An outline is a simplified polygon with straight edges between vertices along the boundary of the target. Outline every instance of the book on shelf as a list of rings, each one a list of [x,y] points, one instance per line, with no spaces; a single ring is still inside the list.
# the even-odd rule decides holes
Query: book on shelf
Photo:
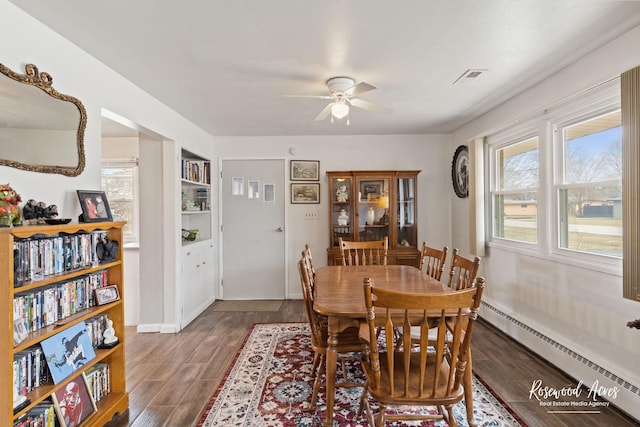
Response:
[[[187,159],[182,159],[181,164],[181,177],[190,181],[206,184],[210,184],[210,162],[208,161]]]
[[[15,397],[25,396],[39,386],[46,383],[50,379],[50,375],[43,351],[39,345],[36,345],[14,354],[13,367],[13,379],[14,385],[13,389],[15,394],[14,400],[19,400]]]
[[[23,327],[29,333],[54,324],[62,320],[97,304],[94,290],[108,286],[108,271],[105,269],[97,271],[68,280],[59,282],[34,290],[16,293],[13,300],[14,338],[14,344],[17,345],[24,337],[17,342],[15,341],[20,338],[20,333]]]
[[[111,388],[110,379],[110,369],[108,363],[99,363],[85,371],[85,376],[87,380],[89,391],[96,402],[100,401],[103,398],[110,393]]]
[[[73,234],[61,233],[57,236],[33,236],[29,238],[15,238],[14,243],[14,287],[21,287],[25,282],[41,280],[47,276],[58,274],[82,268],[86,268],[99,265],[99,261],[96,251],[96,245],[107,231],[97,230],[89,233],[77,233]]]
[[[37,404],[31,409],[13,422],[13,427],[56,427],[58,424],[54,405],[52,401],[47,399]]]

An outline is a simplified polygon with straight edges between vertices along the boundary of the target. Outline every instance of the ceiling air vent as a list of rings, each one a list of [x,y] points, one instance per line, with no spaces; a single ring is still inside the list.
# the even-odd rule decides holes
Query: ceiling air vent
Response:
[[[452,83],[455,85],[458,84],[466,84],[471,83],[475,81],[488,70],[486,69],[468,69]]]

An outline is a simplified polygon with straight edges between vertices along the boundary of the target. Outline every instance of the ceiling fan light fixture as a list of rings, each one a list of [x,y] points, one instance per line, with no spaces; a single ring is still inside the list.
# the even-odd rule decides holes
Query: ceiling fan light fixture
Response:
[[[349,113],[349,107],[344,101],[338,100],[333,103],[333,104],[331,108],[331,112],[332,116],[333,117],[337,119],[342,119],[348,115]]]

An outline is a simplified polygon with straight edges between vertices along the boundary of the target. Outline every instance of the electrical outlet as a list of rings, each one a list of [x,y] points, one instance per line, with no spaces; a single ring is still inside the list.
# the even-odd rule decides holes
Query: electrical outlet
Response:
[[[319,218],[319,213],[316,209],[315,211],[306,211],[304,214],[304,219],[307,220],[318,220]]]

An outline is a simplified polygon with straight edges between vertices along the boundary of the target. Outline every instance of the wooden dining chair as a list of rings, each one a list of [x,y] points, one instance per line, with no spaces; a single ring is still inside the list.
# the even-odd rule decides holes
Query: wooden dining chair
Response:
[[[466,381],[472,334],[484,287],[484,283],[478,283],[475,287],[443,294],[408,293],[375,287],[370,277],[364,279],[364,294],[367,310],[366,328],[361,328],[361,337],[365,346],[362,361],[362,365],[367,381],[361,400],[358,416],[366,408],[369,425],[384,426],[385,419],[394,420],[443,419],[451,426],[458,426],[451,407],[465,398]],[[397,327],[404,331],[402,345],[388,352],[379,345],[378,340],[370,338],[376,336],[376,326],[385,330],[385,347],[389,349],[395,346],[392,330]],[[409,406],[417,407],[437,406],[437,414],[427,414],[422,411],[403,412]],[[409,331],[412,326],[421,328],[419,346],[412,345]],[[379,411],[375,419],[368,401],[369,395],[379,403]],[[429,328],[437,325],[437,339],[434,343],[429,340]],[[392,413],[386,414],[388,406],[395,407]],[[446,333],[451,333],[451,340],[446,339]]]
[[[437,280],[440,280],[444,271],[448,251],[448,247],[444,245],[443,249],[437,249],[428,246],[426,242],[423,243],[419,260],[419,264],[418,268]]]
[[[315,408],[320,387],[323,383],[322,379],[325,369],[328,334],[328,317],[319,314],[313,308],[314,292],[312,288],[311,268],[306,251],[302,251],[302,257],[298,262],[298,266],[305,308],[311,332],[311,343],[314,354],[312,373],[314,377],[314,385],[309,410],[314,410]],[[342,381],[336,383],[336,387],[362,387],[362,383],[348,381],[344,362],[349,358],[354,359],[359,358],[362,347],[359,337],[359,331],[357,327],[351,327],[338,334],[337,352],[339,356],[338,360],[341,365]]]
[[[344,240],[339,237],[339,245],[341,252],[343,266],[352,265],[387,265],[388,243],[388,236],[385,236],[384,239],[375,241],[358,241],[356,242]]]
[[[305,265],[308,274],[311,281],[312,289],[313,291],[315,287],[315,283],[316,271],[314,266],[310,248],[309,244],[305,244],[305,247],[302,253],[303,258],[306,260]]]
[[[472,259],[463,257],[458,253],[458,249],[453,248],[449,272],[448,286],[456,290],[465,289],[474,286],[479,270],[481,259],[480,257],[476,256]]]

